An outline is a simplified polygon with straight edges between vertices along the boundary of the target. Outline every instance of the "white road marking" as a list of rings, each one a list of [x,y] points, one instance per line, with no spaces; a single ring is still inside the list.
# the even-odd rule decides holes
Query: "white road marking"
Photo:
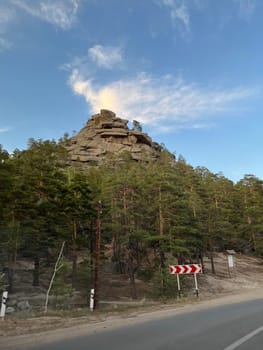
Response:
[[[245,336],[241,338],[224,349],[222,350],[233,350],[235,349],[253,337],[263,331],[263,326],[249,333]]]

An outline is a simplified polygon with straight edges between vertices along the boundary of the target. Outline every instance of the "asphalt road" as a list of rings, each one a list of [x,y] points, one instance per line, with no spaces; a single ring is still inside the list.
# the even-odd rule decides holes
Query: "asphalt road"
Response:
[[[30,350],[143,350],[232,350],[236,349],[241,350],[263,350],[263,299],[222,306],[186,313],[176,315],[172,317],[157,319],[154,320],[110,330],[101,330],[88,335],[84,335],[65,340],[44,345],[35,346]]]

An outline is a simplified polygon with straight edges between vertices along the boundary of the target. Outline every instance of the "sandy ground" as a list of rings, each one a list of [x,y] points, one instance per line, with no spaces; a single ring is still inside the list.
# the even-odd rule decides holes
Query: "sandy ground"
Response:
[[[182,298],[170,304],[146,306],[142,306],[124,311],[104,312],[94,312],[82,317],[38,317],[22,319],[20,318],[7,318],[0,323],[0,346],[1,350],[8,349],[29,349],[31,345],[50,342],[61,339],[97,332],[102,332],[109,329],[133,324],[183,313],[226,304],[242,302],[243,301],[263,298],[263,268],[262,261],[257,259],[240,256],[235,258],[235,267],[230,274],[225,263],[225,258],[221,253],[216,256],[217,275],[214,276],[209,273],[209,268],[207,268],[208,274],[200,276],[200,295],[198,299],[194,296],[186,298]]]

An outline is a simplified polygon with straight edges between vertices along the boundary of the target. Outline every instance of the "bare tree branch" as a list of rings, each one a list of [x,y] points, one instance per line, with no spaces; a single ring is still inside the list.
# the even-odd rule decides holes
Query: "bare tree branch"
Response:
[[[53,282],[56,275],[56,274],[62,266],[62,265],[59,266],[60,259],[61,259],[65,243],[65,241],[63,241],[60,251],[60,252],[55,265],[53,274],[50,282],[49,287],[46,294],[46,298],[44,310],[44,313],[47,313],[48,304],[49,294],[52,287]]]

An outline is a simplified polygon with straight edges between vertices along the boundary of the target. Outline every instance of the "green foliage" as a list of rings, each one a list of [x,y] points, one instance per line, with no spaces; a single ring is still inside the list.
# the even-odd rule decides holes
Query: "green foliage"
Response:
[[[61,259],[60,263],[60,267],[59,270],[56,275],[51,289],[50,294],[56,297],[65,295],[72,296],[73,292],[74,292],[74,288],[71,287],[70,278],[69,279],[70,273],[70,268],[66,262],[65,259]]]
[[[193,168],[180,156],[172,162],[168,151],[163,147],[160,159],[148,164],[146,159],[135,163],[129,153],[123,153],[121,162],[113,157],[101,167],[82,171],[79,163],[74,167],[66,166],[66,151],[63,145],[69,143],[68,134],[58,142],[30,139],[27,151],[16,150],[12,156],[0,146],[0,268],[7,271],[9,288],[12,288],[16,259],[24,255],[34,260],[35,265],[34,284],[39,284],[41,266],[50,265],[56,258],[56,248],[63,241],[67,242],[65,252],[67,259],[72,261],[72,267],[66,266],[62,268],[55,282],[53,291],[56,295],[72,291],[72,285],[79,290],[89,289],[92,284],[92,267],[90,262],[94,254],[96,223],[96,204],[99,199],[102,203],[101,226],[101,243],[102,257],[116,262],[120,272],[128,276],[131,284],[132,296],[136,297],[136,277],[141,276],[154,284],[156,295],[170,297],[176,289],[176,282],[174,276],[170,276],[167,268],[169,260],[173,263],[198,262],[206,252],[212,255],[214,251],[222,251],[227,248],[263,256],[263,181],[252,175],[247,175],[235,185],[221,174],[214,174],[202,167]],[[80,250],[85,251],[87,260],[78,265],[78,255]],[[138,132],[140,125],[135,123]]]
[[[142,128],[140,123],[138,121],[134,120],[133,121],[133,130],[138,132],[142,132]]]
[[[178,289],[176,276],[174,275],[169,274],[169,270],[168,267],[166,267],[160,270],[156,270],[152,279],[152,285],[151,296],[155,299],[162,299],[164,302],[166,299],[173,298],[177,296],[178,296]]]
[[[75,284],[75,288],[79,291],[84,295],[86,296],[92,287],[93,281],[93,272],[92,267],[89,260],[84,260],[78,264],[78,272],[76,278]]]

